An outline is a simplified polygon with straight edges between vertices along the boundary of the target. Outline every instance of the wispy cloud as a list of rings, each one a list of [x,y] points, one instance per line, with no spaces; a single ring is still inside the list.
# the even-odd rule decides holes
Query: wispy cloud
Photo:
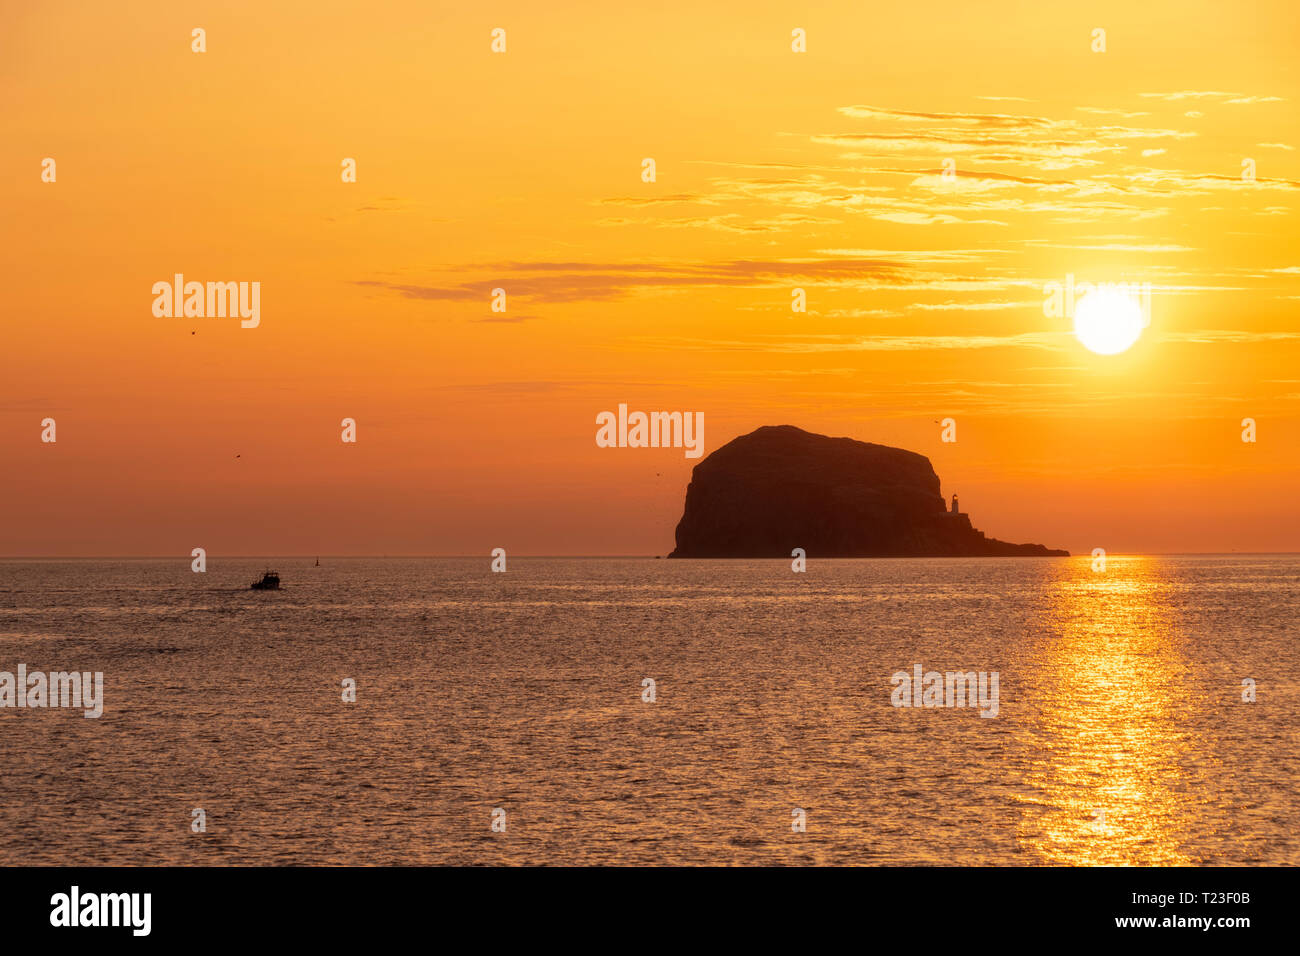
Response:
[[[697,194],[679,193],[661,196],[637,197],[612,197],[600,200],[599,204],[616,205],[643,206],[679,204],[686,203],[711,205],[715,203],[709,197]]]
[[[694,349],[710,351],[749,351],[783,353],[859,352],[880,351],[926,351],[939,350],[1013,348],[1052,350],[1065,348],[1074,340],[1072,334],[1064,332],[1029,332],[1011,335],[912,335],[908,336],[872,335],[829,335],[799,337],[755,337],[753,341],[674,338],[644,339],[639,341],[670,349]]]
[[[1220,100],[1229,104],[1242,105],[1283,101],[1283,97],[1250,95],[1221,91],[1200,91],[1185,90],[1173,92],[1150,92],[1138,94],[1144,98],[1152,98],[1172,102],[1191,99],[1196,100],[1206,99],[1215,100]]]
[[[723,287],[758,287],[787,284],[792,280],[812,280],[822,282],[905,289],[912,286],[942,288],[947,277],[915,268],[911,262],[886,258],[834,258],[815,259],[737,260],[714,263],[673,263],[669,264],[576,262],[508,262],[473,267],[476,272],[493,274],[489,277],[449,283],[425,283],[371,279],[354,281],[356,285],[425,301],[487,301],[494,287],[506,287],[509,296],[548,302],[598,301],[613,299],[636,292],[708,286]]]

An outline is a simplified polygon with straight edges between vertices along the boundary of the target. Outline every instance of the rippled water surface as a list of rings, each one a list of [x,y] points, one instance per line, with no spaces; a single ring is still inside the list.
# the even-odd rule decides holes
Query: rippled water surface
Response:
[[[507,574],[491,574],[484,559],[283,559],[281,592],[249,591],[264,563],[212,559],[205,575],[181,561],[0,561],[0,669],[103,671],[106,703],[98,721],[71,710],[0,709],[0,863],[150,864],[690,863],[1175,864],[1300,863],[1300,559],[1293,557],[1109,557],[1105,573],[1094,573],[1090,558],[811,561],[806,574],[792,574],[788,560],[741,562],[511,558]],[[982,719],[977,709],[892,707],[892,673],[925,670],[999,672],[999,715]],[[207,833],[191,833],[192,809],[205,809]],[[342,702],[343,679],[356,679],[357,703]],[[1242,679],[1257,681],[1257,702],[1243,703]],[[791,832],[794,809],[806,810],[807,832]],[[491,832],[492,810],[505,809],[506,832]],[[655,680],[657,701],[643,703],[643,679]]]

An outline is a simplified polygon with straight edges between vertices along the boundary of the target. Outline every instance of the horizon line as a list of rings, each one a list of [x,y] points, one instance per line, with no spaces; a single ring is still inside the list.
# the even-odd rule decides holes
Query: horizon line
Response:
[[[331,554],[241,554],[219,555],[222,559],[251,560],[290,559],[314,560],[319,558],[342,559],[489,559],[493,556],[488,552],[480,554],[385,553]],[[156,554],[56,555],[16,555],[0,555],[0,561],[39,560],[182,560],[189,562],[193,555]],[[1233,550],[1229,551],[1106,551],[1107,556],[1245,556],[1256,555],[1281,556],[1300,555],[1300,550],[1286,551]],[[507,554],[513,558],[578,559],[669,559],[667,554],[630,553],[542,554],[523,553]],[[878,555],[857,557],[828,557],[821,560],[947,560],[965,558],[984,558],[989,556],[940,555],[896,556]],[[783,555],[769,558],[678,558],[672,560],[788,560]],[[1081,551],[1068,557],[1091,557],[1091,552]],[[1043,557],[1060,557],[1052,554]]]

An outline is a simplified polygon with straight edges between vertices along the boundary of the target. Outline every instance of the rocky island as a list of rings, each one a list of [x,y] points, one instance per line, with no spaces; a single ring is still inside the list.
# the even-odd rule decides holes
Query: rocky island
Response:
[[[787,425],[765,426],[737,438],[705,457],[693,470],[671,558],[790,558],[793,548],[803,548],[809,557],[1045,556],[1068,556],[1068,552],[1034,544],[1014,544],[989,538],[972,526],[968,515],[958,511],[956,497],[950,511],[940,493],[940,481],[927,457],[907,450],[845,438],[832,438]]]

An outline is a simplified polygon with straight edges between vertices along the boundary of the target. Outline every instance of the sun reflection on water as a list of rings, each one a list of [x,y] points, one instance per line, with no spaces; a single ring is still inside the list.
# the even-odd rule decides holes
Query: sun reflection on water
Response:
[[[1049,585],[1044,627],[1046,638],[1035,654],[1027,689],[1035,704],[1041,756],[1033,761],[1024,780],[1028,787],[1018,835],[1021,844],[1046,863],[1088,865],[1173,865],[1197,862],[1184,852],[1191,812],[1185,765],[1189,738],[1179,725],[1191,702],[1187,665],[1172,624],[1160,559],[1148,557],[1110,557],[1104,572],[1094,572],[1088,557],[1062,565],[1061,576]]]

